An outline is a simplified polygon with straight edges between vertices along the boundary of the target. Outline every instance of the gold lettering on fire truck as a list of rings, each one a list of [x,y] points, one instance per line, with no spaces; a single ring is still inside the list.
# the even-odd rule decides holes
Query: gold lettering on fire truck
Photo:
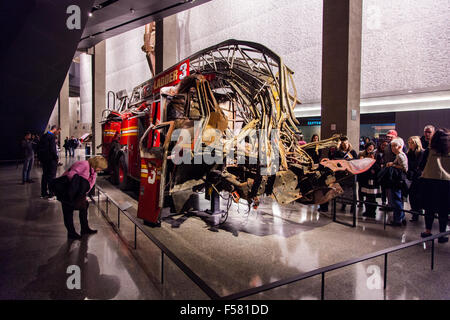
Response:
[[[155,90],[165,86],[170,83],[175,81],[178,80],[178,69],[175,69],[175,70],[157,79],[154,84],[153,89]]]

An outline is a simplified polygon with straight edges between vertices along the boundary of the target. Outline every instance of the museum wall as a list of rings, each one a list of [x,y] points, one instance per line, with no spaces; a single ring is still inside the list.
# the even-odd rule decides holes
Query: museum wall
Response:
[[[92,70],[91,66],[92,56],[84,53],[80,55],[80,101],[81,105],[80,116],[80,123],[92,123]]]
[[[178,58],[182,59],[199,50],[230,38],[259,42],[272,49],[284,58],[286,64],[295,71],[295,81],[301,102],[308,103],[320,101],[321,90],[322,0],[286,0],[282,1],[268,0],[249,0],[244,2],[237,0],[215,0],[187,11],[177,14],[178,26],[177,43]],[[445,89],[450,88],[449,60],[447,54],[450,50],[450,43],[448,39],[448,0],[365,0],[363,11],[363,35],[361,97],[386,95],[393,91],[406,90],[429,90],[434,88]]]
[[[448,22],[450,17],[448,0],[364,0],[363,16],[362,59],[362,97],[381,95],[385,92],[408,90],[417,91],[440,90],[448,90],[450,86],[450,60],[448,54],[450,47]]]
[[[410,112],[400,112],[396,113],[396,129],[398,132],[399,136],[406,140],[411,136],[415,135],[422,136],[423,134],[423,128],[427,125],[432,124],[438,128],[443,127],[450,128],[450,109],[443,110],[414,111]]]
[[[145,54],[141,49],[143,42],[143,38],[145,30],[143,26],[106,40],[106,91],[111,91],[116,92],[125,88],[130,97],[134,87],[147,80],[152,77],[146,58]]]

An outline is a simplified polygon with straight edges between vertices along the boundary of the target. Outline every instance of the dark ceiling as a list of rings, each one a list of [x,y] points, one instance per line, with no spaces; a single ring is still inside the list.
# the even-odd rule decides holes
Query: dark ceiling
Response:
[[[209,1],[205,0],[188,1],[178,0],[36,0],[21,0],[19,1],[0,1],[0,27],[2,31],[2,41],[0,41],[0,69],[2,73],[0,79],[0,105],[2,112],[0,127],[0,134],[2,141],[2,148],[0,148],[0,161],[21,159],[20,141],[27,131],[40,134],[44,132],[65,78],[77,49],[83,50],[102,40]],[[81,29],[69,30],[66,24],[68,17],[67,8],[74,4],[80,6],[81,16]],[[92,11],[92,17],[87,16]]]
[[[78,47],[79,50],[83,51],[99,42],[103,40],[144,25],[153,21],[159,20],[169,16],[207,2],[212,0],[122,0],[95,0],[92,12],[92,16],[89,18]]]

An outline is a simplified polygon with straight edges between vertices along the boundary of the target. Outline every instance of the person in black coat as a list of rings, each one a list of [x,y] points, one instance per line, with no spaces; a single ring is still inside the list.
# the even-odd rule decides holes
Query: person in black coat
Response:
[[[438,213],[439,221],[439,232],[445,232],[448,225],[448,217],[450,210],[450,130],[446,128],[436,130],[431,140],[429,148],[429,155],[425,167],[419,180],[419,186],[422,206],[425,210],[425,223],[426,231],[420,234],[423,237],[431,236],[432,225],[435,217],[435,213]],[[443,243],[448,242],[448,237],[439,237],[438,242]]]
[[[418,185],[418,180],[422,173],[420,166],[422,162],[424,153],[421,142],[420,137],[416,136],[413,136],[408,139],[408,145],[409,149],[407,154],[408,162],[408,167],[407,178],[411,183],[409,190],[409,198],[411,210],[419,212],[421,211],[420,205],[418,201],[419,194]],[[419,215],[414,213],[410,221],[413,222],[418,221]]]
[[[343,159],[349,161],[356,159],[358,159],[358,155],[350,143],[347,137],[341,137],[339,145],[336,151],[332,156],[331,160],[336,160]],[[355,182],[355,176],[352,175],[340,182],[340,184],[344,191],[343,197],[348,198],[353,198],[353,189]],[[347,203],[343,202],[341,210],[345,211]],[[353,211],[353,206],[352,209]]]
[[[58,135],[61,130],[57,126],[53,125],[50,131],[47,132],[41,137],[38,148],[38,157],[43,169],[43,172],[41,182],[41,198],[47,198],[50,200],[56,200],[53,193],[50,191],[48,186],[51,180],[53,180],[56,176],[57,167],[58,163],[58,155],[56,143],[56,135]]]

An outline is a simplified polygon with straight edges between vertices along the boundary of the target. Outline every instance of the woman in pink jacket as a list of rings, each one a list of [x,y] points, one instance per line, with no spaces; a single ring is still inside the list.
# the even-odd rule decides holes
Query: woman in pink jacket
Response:
[[[81,239],[82,234],[93,234],[98,231],[90,229],[88,222],[88,201],[86,200],[86,196],[95,184],[96,180],[97,172],[107,169],[107,161],[104,157],[96,156],[84,161],[77,161],[58,179],[62,179],[65,187],[60,193],[56,192],[59,201],[61,201],[64,218],[64,223],[67,229],[69,239]],[[73,210],[79,210],[79,216],[81,228],[81,235],[77,233],[74,226],[73,219]]]

